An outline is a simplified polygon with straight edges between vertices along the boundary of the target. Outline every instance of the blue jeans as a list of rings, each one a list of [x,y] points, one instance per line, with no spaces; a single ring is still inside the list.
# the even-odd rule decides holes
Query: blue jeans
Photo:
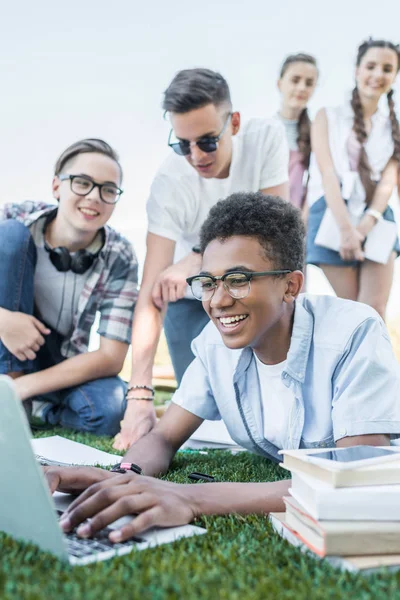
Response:
[[[201,332],[210,320],[207,314],[204,310],[201,302],[194,300],[184,298],[175,302],[169,303],[164,322],[164,329],[176,379],[179,385],[187,368],[194,358],[194,355],[191,350],[191,343]]]
[[[33,398],[49,402],[43,413],[43,420],[52,425],[58,425],[80,431],[84,431],[100,435],[115,435],[120,429],[120,421],[123,417],[126,405],[125,395],[126,385],[119,377],[107,377]],[[34,311],[34,275],[36,264],[36,248],[29,231],[24,225],[14,220],[0,221],[0,307],[33,315]],[[53,330],[46,338],[45,343],[38,352],[36,360],[22,362],[12,355],[0,340],[0,373],[19,372],[29,373],[37,372],[55,365],[66,359],[61,354],[62,336]]]

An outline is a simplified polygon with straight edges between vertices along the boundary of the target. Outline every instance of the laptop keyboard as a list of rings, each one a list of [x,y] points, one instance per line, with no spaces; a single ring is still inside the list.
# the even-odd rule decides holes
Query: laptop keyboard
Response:
[[[109,533],[112,531],[112,528],[106,527],[91,538],[85,538],[77,537],[76,530],[64,534],[69,554],[77,558],[81,558],[96,554],[113,550],[115,551],[121,548],[145,542],[143,538],[136,536],[124,542],[118,543],[112,543],[108,538]],[[57,511],[57,512],[60,517],[63,511]]]

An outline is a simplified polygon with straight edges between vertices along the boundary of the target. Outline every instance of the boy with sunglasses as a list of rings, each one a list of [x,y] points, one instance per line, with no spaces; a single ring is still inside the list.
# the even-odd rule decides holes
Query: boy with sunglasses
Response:
[[[106,142],[96,139],[86,139],[73,144],[64,151],[56,163],[52,189],[59,206],[32,202],[5,205],[0,212],[0,371],[14,378],[19,396],[27,408],[33,407],[33,415],[46,423],[104,435],[115,435],[125,408],[125,385],[117,375],[121,370],[130,342],[133,311],[137,295],[137,260],[129,242],[107,225],[121,194],[122,170],[116,153]],[[89,334],[98,311],[100,315],[100,348],[88,353]]]
[[[178,72],[165,92],[163,106],[170,119],[172,128],[167,142],[173,151],[159,170],[153,182],[147,207],[148,215],[147,251],[142,282],[133,325],[132,372],[127,409],[120,434],[115,441],[115,448],[123,450],[150,430],[155,422],[151,385],[153,361],[165,314],[164,327],[176,378],[179,383],[187,367],[194,358],[189,345],[208,322],[208,316],[187,290],[186,278],[200,267],[200,257],[197,249],[200,228],[210,209],[219,199],[233,192],[245,190],[276,194],[284,198],[288,198],[288,150],[284,130],[280,123],[254,118],[241,126],[240,114],[232,109],[229,87],[225,79],[219,74],[207,69],[191,69]]]
[[[81,493],[61,523],[66,530],[81,524],[77,534],[87,537],[122,516],[140,513],[129,523],[109,536],[112,541],[124,540],[153,525],[169,526],[183,524],[202,514],[247,513],[265,513],[284,510],[282,497],[288,494],[289,481],[254,483],[211,483],[199,486],[173,484],[150,477],[167,471],[175,453],[205,419],[223,419],[232,438],[248,450],[277,461],[279,449],[288,449],[362,445],[389,445],[391,433],[397,438],[400,433],[400,374],[383,321],[370,306],[334,297],[299,295],[303,283],[304,245],[305,232],[299,210],[275,197],[240,192],[214,206],[203,226],[200,241],[202,261],[201,273],[187,279],[211,320],[193,344],[195,359],[188,368],[168,410],[151,432],[132,446],[114,472],[91,468],[47,468],[47,476],[51,489]]]

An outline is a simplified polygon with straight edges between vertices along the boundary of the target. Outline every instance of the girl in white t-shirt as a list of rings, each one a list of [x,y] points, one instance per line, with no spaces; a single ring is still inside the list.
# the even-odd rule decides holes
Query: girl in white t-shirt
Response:
[[[311,123],[306,106],[314,92],[318,78],[318,72],[316,60],[313,56],[302,53],[288,55],[282,65],[278,82],[278,87],[281,94],[281,106],[277,116],[284,126],[290,150],[289,169],[290,202],[302,210],[305,201],[307,173],[309,166],[311,150]]]
[[[393,212],[388,203],[396,184],[400,160],[400,131],[394,108],[392,87],[400,67],[400,47],[386,41],[369,39],[358,47],[355,76],[356,82],[350,102],[338,107],[320,109],[312,126],[312,154],[307,199],[309,206],[307,249],[307,262],[321,267],[338,296],[363,302],[372,306],[384,317],[393,277],[394,260],[400,249],[394,226],[384,226],[393,231],[393,245],[387,248],[388,261],[384,263],[365,258],[364,245],[370,232],[380,220],[394,221]],[[323,226],[318,236],[318,245],[314,242],[324,216],[324,225],[329,222],[328,233],[322,234]],[[382,251],[389,238],[384,235],[377,242],[378,250]],[[387,96],[388,110],[384,111],[379,102],[383,95]],[[376,236],[382,224],[374,231]],[[326,213],[327,206],[331,212]]]

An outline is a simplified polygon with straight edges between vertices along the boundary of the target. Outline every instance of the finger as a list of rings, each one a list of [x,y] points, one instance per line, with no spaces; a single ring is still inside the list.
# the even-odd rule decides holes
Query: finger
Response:
[[[162,306],[163,306],[170,301],[169,294],[169,285],[167,282],[163,282],[161,286],[162,290],[162,302],[163,302]]]
[[[114,476],[97,483],[95,483],[86,488],[69,506],[66,512],[69,513],[73,511],[77,507],[84,502],[89,499],[94,495],[102,491],[112,487],[117,486],[131,482],[135,477],[134,473],[131,472],[127,474],[120,474],[116,473]]]
[[[36,354],[29,348],[25,348],[23,352],[25,356],[28,360],[33,360],[36,358]]]
[[[125,525],[121,528],[114,531],[109,534],[109,540],[115,543],[127,540],[135,535],[143,532],[157,525],[163,525],[162,512],[158,506],[154,506],[146,510],[145,510],[135,517],[129,524]]]
[[[56,491],[58,487],[60,482],[60,478],[58,474],[54,471],[48,470],[45,474],[46,479],[52,495],[55,491]]]
[[[32,317],[33,323],[38,330],[43,334],[47,335],[52,331],[46,327],[43,323],[36,318],[34,317]]]
[[[123,496],[129,494],[134,494],[134,486],[118,485],[118,478],[116,478],[111,486],[105,487],[88,497],[85,492],[85,498],[81,501],[81,496],[71,504],[75,506],[70,505],[64,518],[60,521],[60,523],[65,532],[81,524],[89,518],[93,518],[106,508],[111,507]],[[119,517],[116,517],[112,520],[116,520]]]
[[[168,287],[168,301],[171,302],[176,302],[176,301],[178,298],[177,294],[177,290],[176,285],[171,283]]]
[[[25,362],[27,359],[25,355],[25,354],[22,353],[22,351],[19,351],[15,353],[16,358],[22,362]]]
[[[42,335],[38,334],[35,339],[35,343],[41,346],[45,343],[45,340]]]
[[[35,352],[38,352],[40,349],[40,345],[36,343],[35,343],[31,346],[31,350]]]
[[[182,299],[185,295],[187,286],[186,281],[185,283],[179,284],[178,284],[176,289],[177,299]]]
[[[162,291],[162,287],[160,282],[158,280],[153,287],[152,296],[153,303],[161,310],[163,305]]]
[[[77,530],[77,534],[82,537],[88,537],[103,529],[118,519],[127,516],[152,508],[154,504],[154,496],[150,494],[145,494],[139,493],[135,495],[124,496],[117,500],[110,506],[90,518],[90,522],[82,524]],[[125,540],[132,536],[132,533],[123,539]]]

